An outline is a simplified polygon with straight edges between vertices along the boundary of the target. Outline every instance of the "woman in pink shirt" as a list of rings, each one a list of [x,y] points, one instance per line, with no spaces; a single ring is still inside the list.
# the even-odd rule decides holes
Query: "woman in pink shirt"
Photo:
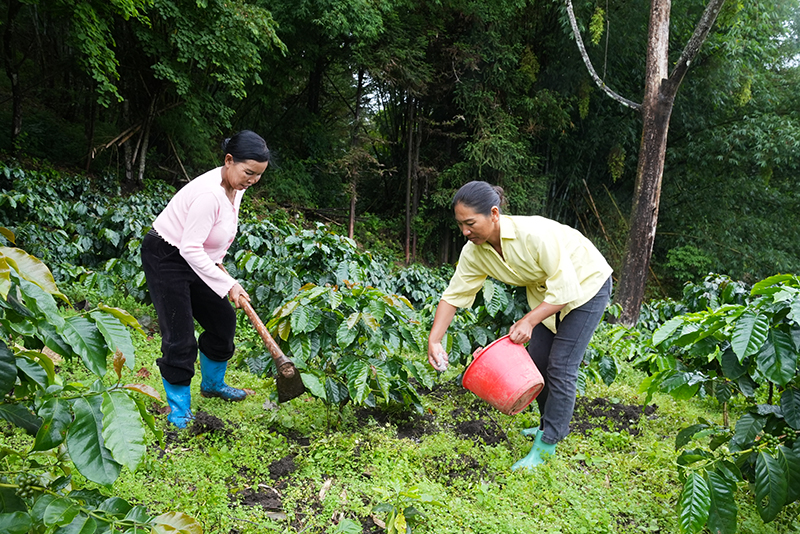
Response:
[[[219,267],[237,232],[239,206],[245,190],[259,181],[269,163],[270,153],[265,141],[252,131],[244,130],[225,140],[222,147],[225,154],[223,165],[194,179],[178,191],[155,221],[142,243],[142,262],[151,298],[157,314],[162,337],[162,356],[157,360],[171,413],[167,419],[179,428],[185,428],[192,418],[190,386],[199,352],[201,375],[201,395],[235,401],[245,399],[244,390],[228,386],[224,380],[228,360],[233,356],[236,315],[226,296],[238,307],[240,298],[251,299],[240,284]],[[195,340],[195,318],[205,331]]]

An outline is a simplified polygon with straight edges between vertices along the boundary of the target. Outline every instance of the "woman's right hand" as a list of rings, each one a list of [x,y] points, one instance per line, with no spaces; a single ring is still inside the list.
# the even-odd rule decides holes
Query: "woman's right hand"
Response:
[[[238,282],[233,285],[229,291],[229,297],[236,307],[237,308],[242,308],[240,300],[243,296],[247,302],[250,302],[250,298],[249,295]]]
[[[441,343],[431,343],[428,348],[428,360],[431,366],[437,371],[442,372],[446,370],[449,364],[448,356]]]

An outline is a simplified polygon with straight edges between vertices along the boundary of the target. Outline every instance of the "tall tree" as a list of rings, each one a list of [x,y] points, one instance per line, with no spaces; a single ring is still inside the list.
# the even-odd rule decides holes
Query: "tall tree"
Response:
[[[652,0],[649,26],[643,103],[639,106],[613,92],[597,75],[583,46],[573,9],[571,0],[566,0],[572,29],[584,60],[598,86],[611,96],[625,105],[641,109],[643,124],[629,234],[619,284],[613,300],[623,309],[619,322],[630,326],[637,322],[644,297],[651,256],[655,239],[669,125],[676,94],[690,65],[709,33],[725,0],[710,0],[692,35],[671,73],[669,69],[669,36],[671,0]]]

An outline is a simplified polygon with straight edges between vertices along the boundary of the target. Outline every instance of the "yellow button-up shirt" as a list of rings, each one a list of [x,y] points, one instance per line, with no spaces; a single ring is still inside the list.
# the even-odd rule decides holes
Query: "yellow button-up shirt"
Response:
[[[441,299],[458,308],[468,307],[472,305],[487,276],[511,285],[525,287],[528,304],[532,309],[544,302],[555,305],[566,304],[561,313],[561,320],[570,311],[584,304],[594,297],[612,273],[612,269],[592,242],[575,229],[546,218],[537,216],[514,216],[500,215],[500,230],[502,258],[488,241],[478,245],[469,242],[463,247],[455,273]],[[543,322],[551,331],[556,332],[555,316],[551,316]]]

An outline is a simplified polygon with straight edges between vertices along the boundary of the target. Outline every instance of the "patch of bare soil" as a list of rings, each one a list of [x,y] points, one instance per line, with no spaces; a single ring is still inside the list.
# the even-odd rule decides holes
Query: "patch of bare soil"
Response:
[[[191,426],[189,428],[190,434],[194,436],[211,433],[222,434],[230,434],[230,431],[227,429],[224,421],[215,416],[199,410],[196,414]]]
[[[248,506],[260,506],[268,511],[282,511],[282,501],[280,495],[276,489],[265,485],[259,485],[256,489],[248,488],[238,494],[237,496],[241,504]]]
[[[434,477],[444,477],[450,480],[461,479],[471,481],[476,481],[494,477],[489,475],[488,470],[478,462],[479,461],[467,454],[461,454],[455,458],[437,457],[431,459],[430,475]]]
[[[294,460],[294,455],[288,455],[279,460],[272,462],[268,467],[271,479],[276,480],[285,477],[297,470],[297,467]]]
[[[483,419],[477,419],[458,423],[455,428],[456,432],[463,437],[470,438],[476,441],[481,441],[487,445],[494,445],[508,440],[507,435],[495,421],[487,421]]]
[[[654,418],[657,405],[653,404],[646,406],[614,403],[605,398],[589,399],[585,397],[578,397],[572,421],[570,425],[571,431],[586,435],[590,430],[599,429],[608,432],[627,432],[631,435],[636,436],[640,434],[639,422],[643,415],[649,418]]]

